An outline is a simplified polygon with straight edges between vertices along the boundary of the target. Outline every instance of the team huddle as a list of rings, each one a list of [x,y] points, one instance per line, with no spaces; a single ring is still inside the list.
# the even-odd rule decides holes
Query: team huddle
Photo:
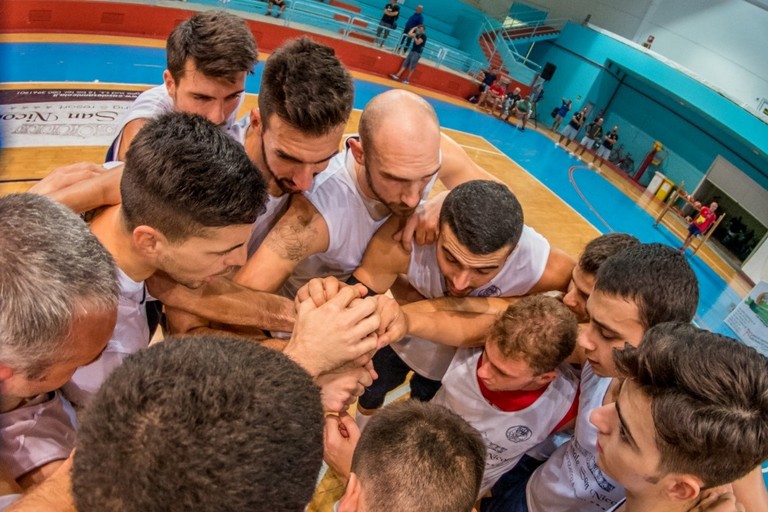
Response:
[[[247,77],[259,60],[255,39],[244,21],[224,11],[207,11],[180,23],[169,36],[164,84],[141,93],[126,115],[104,165],[78,164],[56,170],[27,193],[0,197],[0,478],[0,510],[159,511],[304,510],[312,498],[323,459],[346,484],[338,511],[705,511],[761,510],[768,501],[759,466],[768,456],[768,359],[738,341],[691,326],[699,299],[698,281],[685,256],[670,246],[642,243],[629,234],[604,234],[586,244],[577,261],[529,226],[513,188],[479,167],[456,142],[441,132],[435,109],[417,94],[393,89],[372,98],[361,113],[357,135],[343,137],[355,97],[352,77],[330,48],[304,37],[286,42],[265,60],[257,106],[238,121]],[[408,380],[411,399],[385,405],[388,394]],[[159,323],[167,336],[149,346]],[[431,193],[438,179],[447,191]]]

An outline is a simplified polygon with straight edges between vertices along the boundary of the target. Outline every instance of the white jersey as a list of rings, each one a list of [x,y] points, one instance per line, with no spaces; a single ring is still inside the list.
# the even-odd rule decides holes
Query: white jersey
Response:
[[[375,233],[389,218],[392,212],[380,201],[365,198],[357,180],[354,157],[349,149],[332,158],[327,169],[318,175],[312,189],[304,195],[323,217],[328,229],[329,243],[325,252],[310,256],[299,264],[281,290],[282,295],[292,298],[300,287],[312,278],[320,276],[335,276],[341,281],[346,281],[360,264],[368,244]],[[427,197],[437,177],[436,175],[425,188],[422,200]]]
[[[154,119],[166,113],[174,111],[174,102],[168,93],[165,85],[161,85],[149,89],[141,93],[134,101],[129,109],[120,117],[120,131],[108,150],[106,161],[117,160],[124,127],[130,122],[137,119]],[[242,137],[241,131],[242,127],[236,123],[236,115],[246,96],[241,94],[237,107],[226,121],[225,130],[237,140],[241,141]]]
[[[563,419],[572,406],[578,394],[578,376],[566,365],[557,370],[558,374],[535,403],[522,410],[511,412],[502,411],[488,402],[482,394],[477,378],[477,370],[480,358],[483,352],[483,348],[464,348],[458,350],[448,370],[443,378],[443,385],[432,401],[455,412],[480,432],[484,439],[487,449],[486,464],[480,492],[481,496],[492,487],[503,474],[514,466],[527,451],[546,439]]]
[[[0,414],[0,459],[12,478],[16,479],[35,469],[57,460],[66,459],[75,446],[76,418],[71,405],[65,400],[59,391],[41,395],[19,408]]]
[[[86,366],[78,369],[70,380],[62,389],[66,397],[77,406],[83,407],[87,405],[111,372],[122,363],[126,357],[148,346],[150,340],[150,336],[146,312],[145,302],[152,299],[147,293],[144,282],[136,282],[129,278],[122,270],[118,269],[118,282],[120,291],[116,326],[104,351],[97,360]]]
[[[597,376],[587,361],[584,366],[581,377],[581,395],[575,433],[572,440],[559,447],[548,460],[533,473],[525,491],[529,512],[607,511],[624,497],[624,489],[599,469],[596,460],[597,428],[589,422],[589,417],[592,411],[603,404],[611,379]]]
[[[474,290],[469,295],[473,297],[486,297],[495,296],[508,297],[524,295],[540,280],[545,270],[550,251],[550,246],[547,240],[532,228],[524,226],[519,242],[507,259],[498,274],[487,284]],[[393,349],[406,364],[419,374],[433,380],[440,380],[450,364],[456,349],[420,338],[408,336],[399,342],[392,345]],[[423,245],[414,245],[411,255],[408,273],[408,281],[424,298],[431,299],[445,296],[445,282],[437,261],[437,244]]]

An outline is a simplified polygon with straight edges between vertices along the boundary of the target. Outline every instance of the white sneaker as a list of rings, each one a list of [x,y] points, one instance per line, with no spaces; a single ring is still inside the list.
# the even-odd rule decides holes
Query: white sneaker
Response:
[[[409,82],[406,78],[406,80],[404,80],[400,83],[407,85],[409,84]]]
[[[560,146],[559,142],[555,142],[554,145],[554,147],[560,147]]]
[[[569,154],[570,157],[575,157],[575,153],[572,151],[570,151]]]
[[[594,163],[590,162],[589,164],[588,162],[588,167],[590,168],[594,168]]]
[[[394,80],[398,81],[399,80],[399,76],[395,74],[390,74],[389,77]]]

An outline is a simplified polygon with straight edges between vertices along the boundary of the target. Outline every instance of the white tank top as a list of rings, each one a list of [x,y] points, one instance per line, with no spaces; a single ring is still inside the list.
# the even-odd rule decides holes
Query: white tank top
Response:
[[[165,85],[161,85],[149,89],[141,93],[134,101],[131,106],[122,116],[120,120],[120,131],[108,150],[105,162],[117,160],[119,147],[121,142],[124,127],[131,121],[138,119],[153,119],[174,110],[173,100],[168,93]],[[237,107],[226,121],[225,130],[238,141],[242,142],[241,126],[236,123],[237,113],[245,98],[245,94],[241,94]]]
[[[325,252],[310,256],[299,264],[283,287],[280,293],[292,299],[297,290],[312,278],[320,276],[335,276],[341,281],[346,281],[360,264],[368,244],[375,233],[389,218],[391,214],[381,202],[365,198],[358,184],[355,169],[355,161],[349,148],[330,160],[328,168],[317,176],[311,190],[305,193],[306,197],[323,217],[328,229],[329,245]],[[421,200],[427,197],[437,177],[436,175],[426,187]]]
[[[122,270],[118,269],[118,279],[120,291],[116,326],[106,348],[99,358],[90,364],[77,370],[71,379],[62,389],[67,399],[79,407],[83,407],[87,405],[113,369],[119,366],[126,357],[148,346],[150,340],[150,336],[146,313],[145,302],[152,299],[147,293],[143,282],[136,282],[129,278]]]
[[[483,352],[483,348],[463,348],[458,350],[442,381],[443,385],[432,401],[455,412],[480,432],[484,439],[487,449],[486,464],[480,494],[487,492],[503,474],[514,466],[527,451],[546,439],[567,414],[576,398],[578,390],[578,376],[566,365],[558,369],[558,377],[551,382],[541,396],[530,406],[522,410],[511,412],[502,411],[489,403],[482,394],[477,379],[478,362]]]
[[[16,479],[35,469],[54,461],[67,458],[75,445],[76,417],[71,405],[63,397],[60,392],[56,391],[41,396],[20,408],[4,413],[0,413],[0,459],[12,478]]]
[[[528,483],[526,493],[529,512],[607,511],[624,497],[624,489],[616,482],[604,474],[597,466],[596,457],[597,428],[588,421],[592,411],[603,404],[611,379],[597,376],[587,361],[582,371],[580,403],[574,437],[568,442],[559,447],[546,462],[535,471]]]
[[[525,226],[517,246],[508,257],[501,270],[488,284],[472,291],[470,297],[486,297],[495,296],[508,297],[524,295],[540,280],[545,270],[551,247],[546,239],[532,228]],[[455,352],[454,348],[419,338],[410,336],[392,345],[393,349],[406,364],[421,375],[434,380],[440,380],[450,364]],[[431,299],[445,296],[445,282],[437,262],[437,244],[429,245],[414,245],[409,263],[408,280],[415,289],[426,298]]]

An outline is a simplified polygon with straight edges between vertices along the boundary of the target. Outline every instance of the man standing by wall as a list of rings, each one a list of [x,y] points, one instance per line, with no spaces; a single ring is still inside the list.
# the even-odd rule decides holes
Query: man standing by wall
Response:
[[[376,33],[376,41],[381,48],[389,35],[390,29],[393,30],[397,28],[396,24],[400,11],[400,7],[397,0],[390,0],[388,4],[385,5],[380,23]]]
[[[394,80],[400,80],[401,76],[406,69],[408,70],[408,74],[402,81],[402,83],[407,85],[423,52],[423,49],[427,41],[427,37],[425,33],[425,29],[424,25],[419,25],[408,32],[408,38],[413,40],[413,45],[405,60],[403,62],[399,70],[396,74],[390,74],[390,78]]]
[[[413,28],[419,25],[424,25],[424,18],[422,13],[423,9],[423,5],[418,5],[415,10],[414,14],[410,16],[406,22],[403,33],[396,49],[396,53],[400,53],[402,48],[403,55],[407,53],[411,44],[411,39],[407,36]]]

